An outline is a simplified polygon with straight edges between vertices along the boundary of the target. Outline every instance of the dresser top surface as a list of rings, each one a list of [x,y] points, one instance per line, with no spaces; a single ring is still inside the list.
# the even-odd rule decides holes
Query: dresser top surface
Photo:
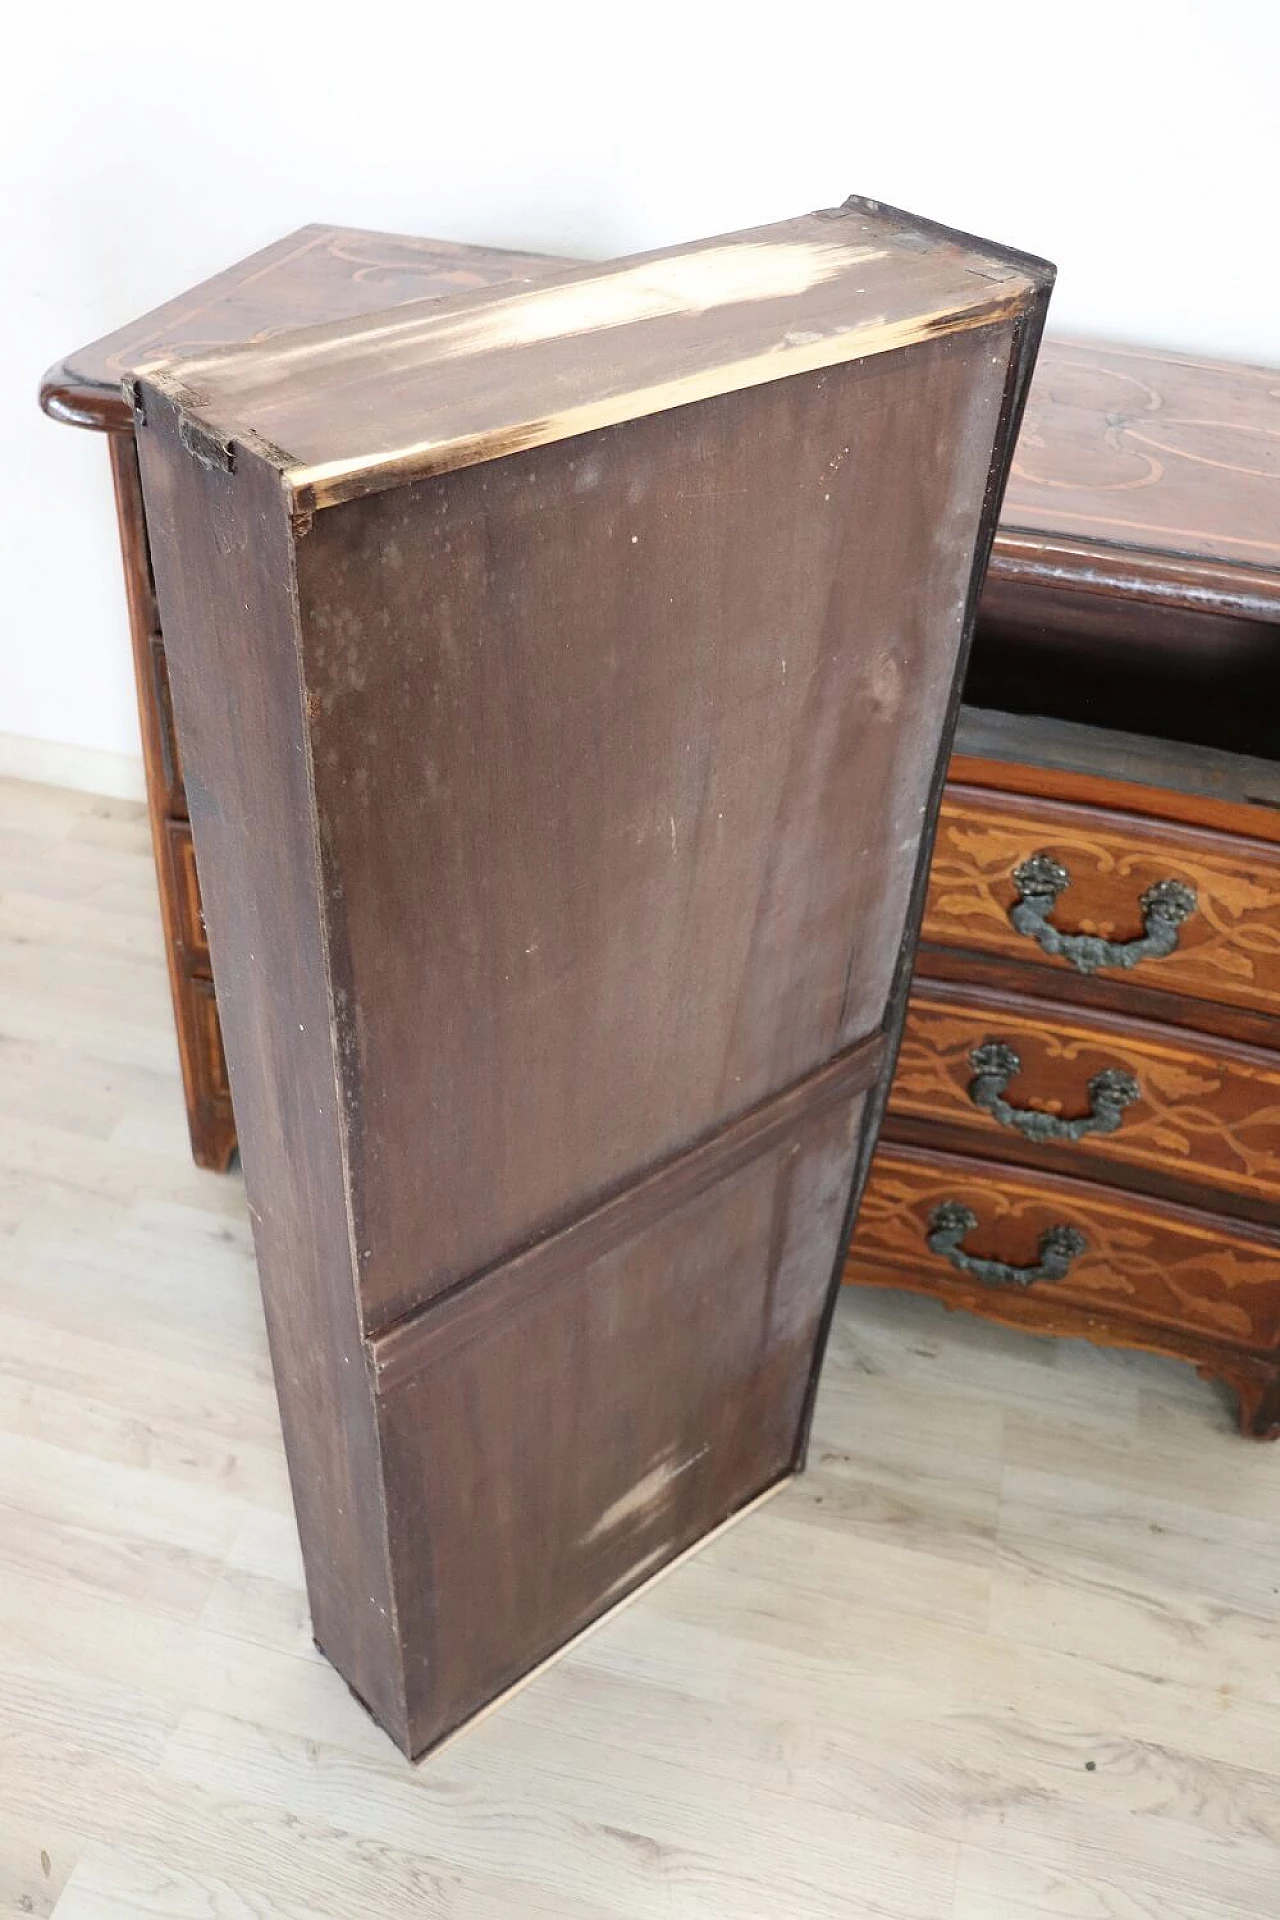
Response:
[[[996,573],[1038,574],[1044,582],[1089,585],[1098,572],[1150,574],[1169,561],[1198,598],[1250,597],[1280,619],[1280,372],[1135,347],[1048,337],[1042,347],[1003,509],[993,564]],[[46,375],[41,400],[54,416],[83,425],[122,429],[130,424],[119,384],[141,361],[266,338],[287,328],[365,314],[413,300],[446,297],[512,281],[530,284],[563,263],[549,257],[316,223],[302,229],[70,356]]]
[[[52,416],[74,424],[110,430],[128,429],[131,418],[120,383],[146,360],[204,354],[224,346],[264,340],[281,331],[325,321],[348,319],[409,301],[447,297],[510,281],[533,282],[560,263],[546,256],[313,223],[294,232],[119,329],[81,348],[50,369],[41,385],[41,403]]]
[[[1049,266],[871,201],[854,200],[793,219],[600,264],[559,267],[531,285],[501,285],[446,301],[421,300],[198,356],[141,365],[142,391],[174,399],[195,434],[215,447],[254,449],[280,472],[286,488],[300,508],[322,508],[392,486],[790,377],[878,357],[939,336],[992,327],[991,353],[1006,363],[1010,328],[1052,283]]]
[[[1273,570],[1280,576],[1280,371],[1104,343],[1048,339],[1044,344],[1033,380],[1001,517],[1002,536],[1021,534],[1110,549],[1139,549],[1205,563]]]

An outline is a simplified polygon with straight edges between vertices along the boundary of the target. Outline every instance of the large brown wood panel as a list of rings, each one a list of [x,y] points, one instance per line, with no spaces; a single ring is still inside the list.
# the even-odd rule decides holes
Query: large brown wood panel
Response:
[[[792,1470],[815,1344],[850,1187],[864,1101],[846,1096],[769,1139],[744,1164],[724,1166],[716,1154],[691,1190],[620,1208],[598,1251],[550,1247],[545,1256],[510,1263],[421,1318],[390,1362],[380,1417],[393,1556],[408,1572],[397,1591],[402,1636],[417,1655],[405,1664],[414,1745],[427,1746],[741,1504]],[[451,1569],[449,1578],[423,1582],[421,1565]]]
[[[1043,267],[862,203],[539,289],[369,320],[142,374],[139,442],[213,968],[228,1047],[318,1639],[410,1753],[432,1744],[631,1587],[801,1462],[821,1347],[900,1020],[963,654],[1048,281]]]
[[[634,1173],[779,1090],[882,1024],[900,951],[930,786],[963,630],[965,592],[1006,370],[1007,347],[983,330],[684,407],[319,513],[297,550],[303,657],[349,1112],[351,1178],[366,1325],[385,1325]],[[376,605],[376,643],[363,639]]]

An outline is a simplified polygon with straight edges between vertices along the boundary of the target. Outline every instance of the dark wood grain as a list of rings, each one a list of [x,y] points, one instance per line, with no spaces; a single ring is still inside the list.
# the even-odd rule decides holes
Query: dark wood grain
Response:
[[[366,1320],[380,1327],[584,1205],[606,1188],[789,1085],[884,1021],[962,627],[963,598],[1006,367],[978,332],[824,373],[799,376],[318,513],[297,554],[303,649],[344,1058],[352,1081],[350,1143]],[[930,481],[909,494],[870,493],[865,474],[926,466]],[[370,598],[378,610],[378,647],[357,645]],[[908,599],[902,580],[922,552],[930,563]],[[406,1058],[405,1035],[421,1030],[432,1043]],[[947,503],[932,525],[926,499]]]
[[[401,1360],[379,1410],[414,1749],[427,1747],[737,1507],[793,1469],[808,1373],[841,1228],[864,1103],[847,1099],[788,1128],[783,1138],[660,1210],[628,1208],[617,1243],[528,1272],[529,1261],[511,1262],[416,1320],[411,1369]]]
[[[849,286],[846,361],[741,378],[761,333],[757,298],[686,333],[669,312],[664,383],[648,317],[608,329],[614,405],[633,354],[636,416],[530,445],[486,428],[485,458],[406,481],[369,448],[376,485],[307,493],[291,483],[255,409],[228,418],[230,393],[259,394],[254,348],[219,388],[224,443],[174,397],[210,367],[140,380],[140,449],[191,813],[319,1641],[410,1753],[433,1743],[626,1591],[801,1461],[816,1368],[902,1011],[959,674],[1049,276],[1019,260],[998,264],[1011,304],[990,306],[991,252],[888,213],[870,219],[903,277],[878,269],[876,301],[903,317],[873,348],[857,325],[869,295]],[[799,343],[834,319],[830,284],[772,301],[771,323]],[[339,453],[370,393],[362,345],[332,431]],[[655,408],[678,378],[714,379],[711,339],[721,339],[723,391]],[[518,343],[485,373],[523,421]],[[932,257],[962,325],[939,309]]]

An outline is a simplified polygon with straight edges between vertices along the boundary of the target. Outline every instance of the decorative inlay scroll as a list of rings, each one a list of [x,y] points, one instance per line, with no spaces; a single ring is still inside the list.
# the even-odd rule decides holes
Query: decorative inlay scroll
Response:
[[[1077,930],[1111,944],[1146,939],[1139,901],[1162,882],[1174,880],[1195,894],[1195,912],[1180,925],[1176,945],[1140,976],[1146,985],[1280,1015],[1280,847],[1069,803],[1008,797],[993,791],[953,786],[946,791],[931,870],[924,942],[1002,955],[1025,963],[1040,953],[1010,921],[1019,901],[1012,875],[1036,854],[1068,872],[1079,902]],[[1073,965],[1066,955],[1046,953],[1042,965]],[[1154,903],[1157,916],[1167,917],[1169,895],[1163,892]]]
[[[982,1254],[1017,1267],[1035,1261],[1045,1229],[1069,1222],[1088,1242],[1045,1298],[1069,1300],[1104,1317],[1118,1315],[1212,1337],[1249,1350],[1280,1350],[1280,1236],[1140,1198],[1010,1168],[990,1169],[959,1156],[911,1150],[886,1142],[876,1155],[862,1202],[845,1276],[860,1283],[905,1285],[947,1296],[963,1288],[968,1305],[976,1303],[970,1276],[940,1264],[927,1245],[936,1211],[947,1204],[968,1209],[982,1224]]]

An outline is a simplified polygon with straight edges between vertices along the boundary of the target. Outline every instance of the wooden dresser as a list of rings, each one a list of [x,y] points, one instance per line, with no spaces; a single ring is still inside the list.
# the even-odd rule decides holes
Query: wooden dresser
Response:
[[[1050,340],[1043,347],[988,577],[933,875],[915,998],[883,1139],[848,1269],[850,1282],[911,1287],[1025,1328],[1147,1348],[1189,1359],[1238,1388],[1243,1430],[1272,1438],[1280,1429],[1280,688],[1280,375],[1170,355]],[[200,1164],[223,1168],[236,1147],[138,486],[132,424],[119,381],[145,359],[547,270],[545,259],[315,225],[52,369],[41,402],[55,418],[108,431],[116,479],[151,809],[193,1148]],[[1130,944],[1120,956],[1060,941],[1055,930]]]
[[[1041,355],[1003,512],[938,836],[910,1011],[882,1138],[846,1269],[849,1282],[913,1288],[1017,1327],[1174,1354],[1237,1389],[1242,1431],[1266,1439],[1280,1434],[1280,374],[1126,350],[1048,342]]]

